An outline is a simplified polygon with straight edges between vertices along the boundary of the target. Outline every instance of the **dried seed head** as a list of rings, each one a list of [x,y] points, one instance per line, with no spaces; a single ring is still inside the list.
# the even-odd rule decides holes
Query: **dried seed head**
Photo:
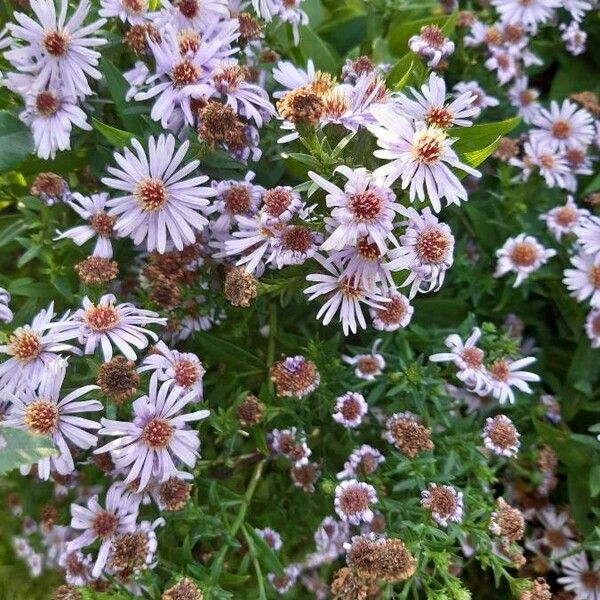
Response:
[[[594,92],[588,91],[582,91],[584,92],[574,93],[569,96],[570,98],[579,104],[584,108],[592,113],[596,116],[600,116],[600,103],[598,97]]]
[[[264,406],[259,401],[257,397],[253,395],[247,395],[237,409],[237,416],[239,421],[242,426],[250,426],[255,425],[261,422],[264,416]]]
[[[148,38],[155,43],[159,43],[161,40],[161,36],[159,30],[151,23],[133,24],[129,30],[124,34],[123,39],[124,43],[128,47],[137,55],[142,55],[149,52]]]
[[[352,570],[347,567],[344,567],[335,572],[331,586],[331,591],[333,596],[333,600],[367,600],[369,595],[369,585],[362,581],[353,574]]]
[[[35,179],[30,189],[30,192],[33,196],[44,199],[48,198],[55,199],[60,199],[68,188],[67,184],[63,178],[51,172],[46,172],[44,173],[40,173]]]
[[[524,518],[520,510],[516,508],[512,508],[509,504],[505,502],[503,498],[497,499],[497,509],[492,515],[490,526],[490,531],[496,535],[503,537],[506,542],[511,543],[522,539],[524,532]]]
[[[410,458],[414,458],[418,453],[434,449],[434,445],[431,439],[431,429],[424,427],[412,413],[400,413],[390,417],[386,423],[386,429],[384,433],[384,438],[391,443],[402,453]]]
[[[49,531],[54,525],[59,516],[58,510],[55,506],[50,504],[45,504],[41,509],[40,513],[40,517],[42,525],[42,529],[45,531]]]
[[[316,463],[307,462],[305,463],[297,463],[291,468],[290,473],[291,478],[295,486],[300,488],[305,492],[314,492],[315,488],[315,484],[320,475],[320,469]]]
[[[233,306],[244,307],[249,307],[251,300],[257,296],[257,284],[256,279],[243,268],[237,267],[233,267],[227,273],[224,286],[224,293],[225,297]]]
[[[504,162],[508,162],[512,158],[516,156],[519,152],[519,144],[517,140],[506,137],[503,137],[498,144],[493,156],[498,159]]]
[[[376,543],[368,538],[363,536],[352,538],[352,544],[347,554],[347,563],[359,577],[367,580],[374,579],[378,576],[376,566],[376,550],[375,552]]]
[[[110,473],[115,467],[109,452],[103,452],[105,453],[95,454],[92,455],[92,460],[95,466],[103,472],[106,473]]]
[[[276,392],[278,396],[296,396],[301,398],[316,389],[320,382],[320,376],[315,363],[300,356],[289,357],[273,365],[270,370],[270,377],[276,387]]]
[[[92,529],[96,536],[102,539],[110,538],[116,531],[118,524],[118,518],[113,514],[103,509],[101,512],[97,513],[92,523]]]
[[[168,310],[173,310],[179,305],[181,296],[180,288],[175,281],[160,274],[153,274],[151,282],[151,287],[149,296],[151,300],[157,304],[162,308]],[[153,269],[149,268],[145,270],[145,275],[152,273]]]
[[[400,539],[394,538],[387,538],[377,542],[375,556],[375,567],[379,578],[388,582],[393,582],[404,581],[414,574],[416,567],[416,560],[408,550],[405,545]]]
[[[247,139],[244,123],[240,121],[237,115],[230,106],[227,106],[215,101],[210,101],[198,110],[199,122],[200,122],[198,130],[200,138],[213,147],[220,143],[224,143],[231,147],[238,147],[242,138],[247,144]]]
[[[457,27],[470,27],[474,23],[476,19],[475,15],[472,11],[468,10],[463,10],[458,12]]]
[[[308,87],[303,87],[287,92],[277,104],[277,109],[281,117],[293,123],[313,124],[318,122],[323,112],[323,103],[319,95],[314,91]]]
[[[161,600],[203,600],[203,593],[191,579],[186,577],[180,580],[177,584],[166,590],[161,596]]]
[[[191,484],[182,479],[176,477],[172,477],[160,485],[159,492],[159,497],[165,511],[177,511],[183,508],[189,499],[191,492]]]
[[[82,600],[82,596],[78,590],[74,587],[69,585],[62,585],[55,589],[52,596],[52,600]]]
[[[141,531],[131,533],[127,533],[116,536],[111,545],[108,565],[112,568],[118,571],[130,571],[145,568],[146,564],[146,560],[149,550],[149,542],[147,534]]]
[[[544,578],[540,577],[533,581],[531,587],[527,590],[521,592],[518,600],[552,600],[553,596],[550,587],[546,582]]]
[[[102,364],[98,372],[97,384],[103,393],[116,404],[120,405],[132,396],[137,390],[140,379],[139,375],[135,369],[135,365],[133,361],[127,360],[124,357],[118,356],[113,358],[108,362]]]
[[[239,27],[239,36],[238,40],[241,45],[244,46],[251,41],[259,38],[262,30],[260,23],[249,13],[243,12],[238,15]]]
[[[552,472],[555,470],[558,463],[558,458],[556,454],[552,448],[548,445],[544,445],[540,450],[538,458],[538,465],[542,471]]]
[[[101,285],[113,280],[117,277],[119,271],[117,262],[98,256],[91,256],[78,263],[73,268],[83,283],[89,285]]]

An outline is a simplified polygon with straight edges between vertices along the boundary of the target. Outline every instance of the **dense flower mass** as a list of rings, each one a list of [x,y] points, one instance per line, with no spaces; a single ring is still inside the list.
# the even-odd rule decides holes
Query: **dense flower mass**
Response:
[[[600,340],[600,9],[595,0],[443,0],[423,3],[377,0],[6,0],[0,7],[0,552],[0,597],[63,600],[270,600],[274,598],[333,600],[600,600],[599,344]]]

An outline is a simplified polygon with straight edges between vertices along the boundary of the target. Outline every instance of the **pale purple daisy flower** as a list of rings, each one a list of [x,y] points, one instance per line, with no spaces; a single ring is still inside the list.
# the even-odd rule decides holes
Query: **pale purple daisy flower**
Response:
[[[131,142],[138,156],[125,147],[124,154],[114,153],[114,158],[121,168],[108,167],[108,172],[116,178],[105,177],[101,181],[109,187],[125,192],[122,196],[109,200],[106,205],[110,207],[109,215],[118,217],[114,227],[120,236],[130,236],[136,245],[146,240],[147,250],[163,253],[167,250],[167,243],[171,241],[178,250],[196,242],[196,232],[202,231],[209,221],[202,213],[210,213],[208,197],[216,195],[214,188],[201,186],[209,177],[202,175],[188,179],[184,178],[197,169],[201,161],[195,160],[181,166],[189,147],[189,141],[184,142],[175,152],[176,141],[172,135],[161,135],[157,139],[149,137],[149,159],[142,145],[135,138]]]
[[[595,308],[590,311],[587,317],[585,323],[585,330],[588,337],[590,339],[592,348],[600,348],[600,309]]]
[[[46,309],[41,310],[33,319],[30,325],[19,327],[9,334],[7,343],[0,346],[0,353],[8,354],[12,357],[0,364],[0,387],[5,391],[11,392],[18,386],[26,382],[28,386],[35,388],[40,383],[44,371],[47,365],[59,358],[59,352],[77,352],[71,344],[62,343],[71,337],[67,334],[63,334],[48,330],[55,315],[53,301]]]
[[[287,91],[310,85],[320,76],[320,72],[316,71],[313,61],[310,58],[307,62],[307,66],[306,70],[300,68],[291,62],[287,61],[280,61],[274,68],[272,73],[274,80],[286,89]],[[272,95],[276,98],[280,98],[287,92],[283,91],[277,91]]]
[[[427,83],[423,84],[419,91],[413,88],[410,89],[414,100],[401,93],[396,101],[401,111],[418,121],[424,121],[430,126],[438,127],[443,129],[453,126],[472,126],[472,117],[476,117],[480,112],[480,108],[474,104],[477,98],[469,89],[461,93],[453,100],[447,102],[446,84],[443,78],[432,72]]]
[[[430,356],[429,360],[435,362],[452,362],[458,369],[456,376],[461,381],[470,389],[480,391],[484,391],[489,387],[485,369],[483,365],[485,353],[476,345],[481,337],[481,330],[475,326],[470,336],[463,342],[458,334],[452,334],[447,337],[444,344],[449,348],[450,352],[438,353]]]
[[[568,26],[564,24],[560,24],[561,38],[565,45],[565,49],[574,56],[577,56],[584,53],[586,49],[587,36],[587,32],[581,29],[577,21],[572,21]]]
[[[368,291],[350,280],[347,276],[343,275],[339,266],[328,260],[324,259],[317,254],[315,257],[328,273],[316,274],[310,274],[306,277],[307,281],[316,283],[303,291],[309,295],[309,301],[323,295],[330,296],[317,313],[317,319],[323,318],[323,325],[329,324],[338,311],[344,335],[348,335],[349,332],[356,333],[358,326],[366,330],[366,321],[362,311],[361,304],[376,308],[383,308],[387,300],[376,292]]]
[[[540,109],[540,104],[538,101],[539,91],[529,87],[528,78],[525,76],[520,76],[515,79],[512,85],[508,90],[508,98],[512,105],[518,109],[518,115],[522,118],[525,123],[531,123]]]
[[[510,419],[504,415],[498,415],[496,416],[487,418],[482,433],[482,437],[486,448],[496,455],[510,458],[514,458],[518,453],[520,445],[520,434]]]
[[[538,169],[540,174],[544,179],[547,186],[551,188],[556,187],[566,188],[570,172],[570,168],[563,153],[554,150],[544,144],[531,140],[524,143],[524,154],[521,159],[511,158],[509,163],[520,168],[522,172],[519,178],[526,181],[534,170]]]
[[[411,285],[409,299],[413,298],[417,292],[427,293],[439,289],[443,283],[446,271],[453,265],[454,237],[448,225],[442,223],[432,214],[430,209],[426,208],[420,213],[411,207],[402,211],[408,218],[406,222],[406,232],[399,238],[400,246],[390,251],[390,259],[389,268],[395,271],[399,270],[408,269],[410,273],[402,285]]]
[[[175,19],[178,30],[190,29],[203,32],[215,25],[214,24],[230,17],[230,13],[227,0],[162,0],[162,4]]]
[[[60,392],[66,374],[67,360],[58,359],[46,366],[37,389],[27,385],[20,386],[9,398],[12,404],[6,419],[2,422],[2,426],[22,429],[35,435],[47,437],[58,447],[58,455],[41,458],[37,463],[38,474],[41,479],[48,479],[52,468],[62,475],[69,475],[75,468],[69,444],[84,450],[96,445],[98,437],[89,431],[101,428],[97,422],[77,416],[75,414],[102,410],[102,404],[96,400],[75,401],[80,397],[99,388],[95,385],[87,385],[76,389],[60,399]]]
[[[479,172],[462,163],[451,147],[452,142],[444,130],[421,123],[414,125],[406,118],[396,112],[387,105],[373,107],[372,111],[378,124],[367,127],[376,136],[379,149],[374,152],[374,156],[391,161],[374,171],[375,176],[385,176],[388,186],[401,176],[403,189],[409,188],[409,197],[411,202],[417,197],[424,202],[427,195],[435,212],[441,211],[441,201],[444,197],[448,204],[460,204],[461,200],[467,200],[466,191],[455,174],[450,170],[449,166],[462,170],[476,177],[480,176]]]
[[[101,192],[88,197],[77,193],[73,193],[67,204],[82,218],[90,222],[88,224],[74,227],[60,234],[56,239],[62,239],[67,238],[72,239],[79,247],[96,236],[96,243],[91,255],[111,259],[113,255],[110,239],[116,219],[107,214],[105,207],[109,197],[108,193]]]
[[[539,382],[540,378],[538,375],[528,371],[523,371],[522,368],[527,366],[536,361],[535,357],[527,357],[516,360],[512,360],[507,358],[502,358],[495,361],[491,364],[487,365],[487,371],[489,378],[489,389],[485,393],[491,392],[492,396],[502,404],[508,403],[512,404],[516,401],[512,388],[515,387],[523,393],[531,394],[532,390],[528,384],[530,382]]]
[[[384,456],[376,449],[366,443],[361,446],[353,450],[344,465],[343,471],[339,472],[336,476],[338,480],[352,478],[362,475],[372,475],[385,460]]]
[[[540,215],[540,219],[546,222],[548,229],[554,236],[557,241],[561,241],[562,236],[574,233],[577,237],[579,242],[584,247],[584,251],[588,252],[582,242],[582,237],[581,232],[585,232],[589,222],[587,218],[591,216],[589,210],[578,207],[573,198],[573,196],[569,195],[564,205],[555,207]],[[600,252],[600,220],[599,218],[597,229],[597,245],[596,250],[588,253],[595,253]]]
[[[589,299],[592,308],[600,308],[600,255],[593,255],[581,253],[571,257],[571,263],[574,268],[566,269],[564,275],[563,282],[577,301],[582,302]]]
[[[113,485],[109,489],[106,495],[105,508],[100,505],[96,494],[88,500],[86,507],[71,503],[71,528],[84,531],[78,537],[68,543],[67,548],[68,553],[75,552],[100,540],[100,548],[92,572],[92,577],[96,578],[100,576],[106,564],[112,543],[117,535],[134,531],[138,513],[138,505],[127,495],[123,495],[121,487]]]
[[[288,223],[297,213],[302,219],[305,215],[304,204],[299,193],[295,191],[289,186],[279,186],[266,190],[263,196],[263,205],[259,213],[262,222],[269,226],[273,226]]]
[[[359,354],[352,356],[342,356],[343,361],[355,367],[354,374],[359,378],[368,381],[372,381],[381,374],[386,364],[384,357],[378,353],[378,349],[382,341],[381,339],[376,339],[373,345],[372,350],[369,354]]]
[[[70,150],[70,136],[73,125],[89,132],[92,128],[87,122],[87,117],[85,113],[79,106],[75,97],[67,97],[58,89],[47,89],[28,94],[26,98],[26,109],[20,115],[20,119],[30,127],[33,135],[36,154],[40,159],[54,159],[58,150]]]
[[[158,341],[153,347],[153,351],[144,360],[138,369],[139,373],[151,370],[157,373],[159,381],[172,381],[178,386],[189,392],[195,392],[197,401],[203,398],[203,378],[205,370],[199,358],[194,353],[185,353],[169,349],[163,341]]]
[[[281,537],[279,533],[270,527],[267,527],[263,529],[255,528],[255,533],[264,540],[269,547],[275,551],[279,551],[283,545]]]
[[[11,300],[11,296],[9,292],[4,288],[0,287],[0,321],[4,323],[10,323],[13,319],[13,314],[12,310],[8,306]]]
[[[255,172],[249,171],[243,180],[232,180],[211,182],[216,192],[216,197],[213,204],[215,209],[213,215],[217,217],[211,224],[211,230],[216,231],[229,231],[235,222],[235,217],[239,215],[250,218],[256,214],[265,189],[261,186],[251,183],[255,176]]]
[[[59,558],[58,565],[64,572],[66,583],[74,586],[83,587],[93,580],[91,573],[93,561],[92,556],[88,554],[84,555],[81,551],[68,552],[65,547]]]
[[[5,53],[5,57],[20,71],[35,74],[35,90],[44,89],[49,83],[60,82],[68,96],[79,97],[90,95],[91,91],[86,76],[96,79],[101,79],[101,73],[96,68],[101,54],[91,48],[106,44],[106,39],[89,37],[107,22],[102,19],[81,27],[91,8],[91,0],[82,0],[68,22],[67,20],[68,0],[60,0],[58,14],[54,0],[30,0],[30,6],[40,23],[23,13],[15,12],[14,16],[19,25],[11,24],[9,28],[13,39],[26,41],[26,45],[18,47]],[[36,62],[31,62],[34,57]]]
[[[333,173],[341,173],[347,180],[343,190],[314,172],[310,171],[308,175],[316,184],[327,192],[326,199],[327,206],[332,209],[331,216],[335,224],[335,229],[322,245],[322,249],[328,251],[341,249],[346,246],[356,244],[360,238],[369,236],[383,254],[386,250],[386,239],[390,237],[395,215],[401,209],[392,190],[385,187],[364,168],[352,169],[346,166],[338,166]]]
[[[583,20],[585,13],[592,9],[593,5],[592,3],[585,0],[562,0],[562,4],[565,9],[570,12],[572,17],[574,21],[579,22]]]
[[[581,552],[564,558],[561,562],[561,568],[563,575],[558,578],[558,583],[562,585],[566,591],[574,593],[576,600],[600,600],[600,562],[591,563],[585,553]]]
[[[355,428],[362,424],[368,411],[368,406],[362,394],[355,392],[347,392],[337,398],[335,406],[335,411],[332,416],[335,421],[345,427],[350,429]]]
[[[362,522],[370,523],[375,515],[369,505],[376,503],[378,499],[375,489],[372,485],[352,479],[343,481],[337,485],[335,491],[334,508],[340,519],[354,525],[358,525]]]
[[[562,152],[571,147],[586,147],[592,142],[594,133],[593,120],[589,112],[565,98],[561,106],[555,100],[550,103],[550,109],[541,108],[533,119],[533,123],[537,128],[532,129],[529,134],[532,142],[541,146]]]
[[[295,265],[302,264],[308,259],[314,256],[322,242],[323,236],[318,232],[313,231],[302,225],[285,225],[279,230],[271,240],[271,248],[272,252],[266,262],[268,264],[274,264],[279,270],[287,265]]]
[[[432,518],[442,527],[447,527],[451,522],[460,523],[463,518],[463,494],[451,486],[432,483],[428,485],[428,489],[421,492],[421,505],[431,511]]]
[[[533,26],[539,24],[548,22],[554,14],[555,10],[561,6],[561,0],[528,0],[525,2],[522,0],[491,0],[492,4],[500,14],[503,22]]]
[[[110,18],[118,18],[123,22],[127,22],[131,24],[143,24],[150,15],[148,14],[149,4],[149,0],[101,0],[101,7],[98,13],[101,17]]]
[[[276,591],[280,594],[285,594],[296,584],[298,576],[300,575],[300,568],[293,564],[283,568],[283,575],[279,576],[274,573],[270,572],[266,575],[268,580]]]
[[[494,107],[499,105],[499,100],[495,97],[487,95],[487,94],[477,81],[471,81],[463,82],[461,81],[454,85],[453,89],[456,94],[462,95],[468,92],[476,99],[472,102],[472,106],[476,107],[482,110],[488,107]]]
[[[295,463],[305,464],[312,453],[306,442],[306,437],[304,432],[298,431],[296,427],[291,428],[282,430],[276,429],[272,430],[269,436],[271,447],[274,453],[282,456]]]
[[[383,295],[389,301],[380,308],[371,307],[369,310],[373,326],[376,330],[392,332],[407,326],[411,321],[414,309],[410,304],[408,298],[395,290],[389,290]]]
[[[116,300],[115,296],[111,294],[106,294],[96,303],[91,302],[87,296],[82,300],[82,307],[64,321],[50,324],[63,339],[77,339],[79,343],[84,345],[86,354],[93,354],[99,345],[105,361],[110,361],[113,355],[113,344],[127,358],[135,361],[137,356],[133,348],[142,349],[148,347],[148,337],[157,342],[159,336],[144,327],[153,324],[166,325],[166,319],[159,317],[157,313],[144,309],[140,309],[131,303],[115,304]]]
[[[528,544],[529,549],[543,555],[549,555],[550,560],[559,560],[573,550],[578,547],[577,536],[571,525],[572,517],[568,511],[558,512],[555,507],[550,505],[537,512],[537,518],[544,529],[542,535]]]
[[[478,20],[475,20],[470,27],[470,31],[464,38],[464,43],[466,47],[476,47],[485,44],[490,50],[494,47],[501,45],[503,37],[502,32],[498,24],[496,23],[489,25]]]
[[[546,263],[548,259],[556,255],[556,250],[552,249],[547,249],[540,245],[535,237],[522,233],[513,238],[508,238],[502,247],[496,251],[498,261],[494,277],[500,277],[512,271],[517,274],[513,287],[517,287],[534,272],[538,270]]]
[[[504,85],[519,74],[519,66],[516,57],[509,49],[502,47],[492,47],[490,57],[484,62],[484,66],[491,71],[495,71],[499,84]]]
[[[281,21],[285,23],[289,23],[292,29],[292,33],[295,47],[298,45],[300,40],[299,31],[300,26],[306,26],[309,22],[309,18],[305,11],[300,9],[300,5],[305,0],[280,0],[280,7],[278,16]]]
[[[410,50],[420,56],[426,63],[430,67],[436,67],[441,61],[446,59],[454,52],[455,46],[454,42],[447,38],[440,28],[435,25],[424,25],[421,29],[419,35],[413,35],[409,40],[408,45]]]
[[[132,403],[133,417],[132,422],[117,421],[105,418],[101,420],[102,428],[99,433],[106,436],[113,436],[118,438],[96,450],[95,454],[109,452],[116,467],[128,469],[128,474],[123,483],[127,484],[139,481],[138,492],[144,490],[153,477],[161,482],[180,474],[173,460],[180,461],[190,468],[194,467],[199,452],[200,442],[198,432],[190,428],[187,423],[207,418],[210,414],[208,410],[201,410],[188,413],[181,413],[189,404],[197,400],[196,392],[183,393],[182,388],[169,381],[164,382],[158,388],[158,377],[152,376],[148,395],[140,397]]]
[[[251,274],[256,273],[260,276],[264,271],[265,265],[265,255],[270,248],[272,239],[276,234],[275,230],[267,227],[263,224],[259,216],[251,218],[239,215],[235,215],[235,219],[239,230],[232,232],[232,239],[227,239],[224,243],[224,248],[223,255],[228,256],[241,255],[241,258],[237,260],[236,265],[243,266],[247,272]]]

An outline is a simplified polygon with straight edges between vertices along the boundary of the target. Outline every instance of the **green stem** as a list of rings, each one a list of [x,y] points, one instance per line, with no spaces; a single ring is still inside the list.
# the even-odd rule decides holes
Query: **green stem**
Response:
[[[268,368],[273,364],[275,357],[275,337],[277,329],[277,308],[275,302],[271,301],[269,304],[269,338],[268,342],[267,363]]]
[[[254,551],[254,547],[250,536],[248,532],[245,526],[241,528],[249,548],[251,549],[252,555],[252,561],[254,569],[256,574],[257,582],[259,590],[259,599],[266,599],[266,591],[264,583],[264,579],[262,571],[259,560]]]
[[[244,520],[250,503],[262,474],[264,466],[264,461],[261,461],[256,464],[252,477],[248,486],[241,506],[237,516],[230,530],[231,535],[235,536],[237,533]]]

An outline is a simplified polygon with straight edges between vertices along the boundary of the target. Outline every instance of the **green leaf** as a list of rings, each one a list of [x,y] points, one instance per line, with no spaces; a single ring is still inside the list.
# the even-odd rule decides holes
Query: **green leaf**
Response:
[[[419,34],[422,27],[428,25],[436,25],[442,29],[443,33],[447,36],[451,35],[455,27],[458,15],[456,11],[450,15],[434,16],[407,22],[402,22],[391,28],[388,37],[388,45],[390,53],[395,56],[403,56],[407,51],[410,38],[414,35]]]
[[[16,221],[16,222],[9,225],[5,226],[0,223],[0,248],[1,248],[11,243],[11,242],[28,228],[28,224],[21,220]]]
[[[302,57],[302,61],[305,65],[309,59],[312,59],[317,69],[334,74],[337,74],[342,62],[341,59],[333,49],[324,41],[309,27],[302,27],[300,30],[300,39],[298,49]]]
[[[590,471],[590,491],[592,498],[600,494],[600,465],[595,465]]]
[[[334,47],[340,54],[345,54],[350,50],[361,43],[365,39],[367,31],[367,16],[365,8],[359,1],[347,0],[344,4],[336,8],[326,21],[317,29],[317,33]]]
[[[17,118],[7,111],[0,111],[0,173],[7,172],[18,166],[34,149],[33,139],[29,128]]]
[[[514,117],[505,120],[491,123],[479,124],[468,127],[453,127],[448,130],[448,137],[457,139],[453,146],[454,151],[463,154],[487,149],[499,141],[501,137],[516,127],[522,120],[518,117]]]
[[[6,427],[0,428],[0,435],[4,438],[6,445],[0,452],[0,476],[22,465],[27,465],[32,464],[43,458],[56,455],[57,451],[51,441],[45,437],[33,435],[27,432],[12,428]]]
[[[105,124],[92,117],[92,123],[95,129],[113,146],[121,148],[129,145],[132,139],[136,137],[133,133],[127,132]]]

